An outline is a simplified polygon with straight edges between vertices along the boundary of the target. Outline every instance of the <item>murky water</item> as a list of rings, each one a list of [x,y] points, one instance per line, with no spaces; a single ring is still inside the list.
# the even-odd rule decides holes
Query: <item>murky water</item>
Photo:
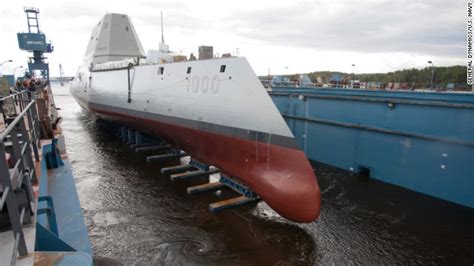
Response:
[[[314,164],[323,196],[323,203],[320,219],[310,224],[294,224],[279,217],[263,202],[216,214],[209,213],[208,204],[219,200],[218,196],[210,193],[190,196],[185,192],[191,181],[172,182],[159,174],[159,165],[146,164],[143,155],[134,153],[114,137],[75,103],[67,88],[54,87],[56,102],[64,119],[62,124],[69,154],[76,180],[79,194],[95,255],[113,257],[125,264],[148,265],[189,265],[200,264],[211,265],[246,264],[259,265],[292,264],[454,264],[474,265],[474,210],[451,204],[373,180],[358,176],[324,165]]]

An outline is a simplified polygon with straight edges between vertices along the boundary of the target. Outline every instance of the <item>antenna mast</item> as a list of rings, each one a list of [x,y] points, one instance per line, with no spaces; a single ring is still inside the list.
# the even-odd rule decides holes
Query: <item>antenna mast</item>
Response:
[[[165,43],[164,39],[163,26],[163,13],[164,12],[160,11],[161,15],[161,33],[162,41],[163,45]]]
[[[161,15],[161,43],[159,43],[159,51],[165,53],[169,53],[169,48],[167,44],[166,45],[164,40],[163,21],[163,13],[164,12],[160,11]]]

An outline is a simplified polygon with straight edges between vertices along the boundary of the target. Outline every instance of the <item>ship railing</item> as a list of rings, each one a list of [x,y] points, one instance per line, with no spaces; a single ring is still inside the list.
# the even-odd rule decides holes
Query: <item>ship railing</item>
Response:
[[[0,210],[1,213],[6,205],[8,214],[9,224],[13,233],[14,241],[10,265],[14,265],[16,261],[17,255],[23,256],[28,254],[23,228],[24,218],[34,215],[32,204],[34,201],[32,186],[32,182],[37,179],[36,166],[35,162],[39,161],[38,149],[40,136],[40,119],[37,108],[37,101],[30,92],[20,92],[0,99],[2,107],[13,99],[13,105],[18,106],[19,112],[13,119],[6,124],[6,128],[0,133]]]

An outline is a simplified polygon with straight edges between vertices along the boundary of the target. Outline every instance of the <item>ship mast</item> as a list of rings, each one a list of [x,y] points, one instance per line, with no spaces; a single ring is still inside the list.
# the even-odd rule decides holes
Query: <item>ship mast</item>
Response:
[[[160,11],[161,17],[161,43],[159,45],[159,51],[164,53],[168,53],[169,52],[169,48],[168,45],[165,44],[164,38],[163,21],[163,13],[164,12]]]
[[[164,12],[160,11],[161,15],[161,33],[162,41],[163,45],[165,43],[164,39],[163,26],[163,13]]]

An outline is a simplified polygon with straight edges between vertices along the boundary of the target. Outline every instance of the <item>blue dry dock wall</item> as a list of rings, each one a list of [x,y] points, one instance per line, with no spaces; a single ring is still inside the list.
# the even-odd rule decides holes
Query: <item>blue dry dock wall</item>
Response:
[[[474,207],[474,94],[410,92],[395,92],[343,89],[316,89],[274,88],[270,95],[294,134],[300,146],[310,159],[355,172],[370,170],[370,177],[470,207]]]

